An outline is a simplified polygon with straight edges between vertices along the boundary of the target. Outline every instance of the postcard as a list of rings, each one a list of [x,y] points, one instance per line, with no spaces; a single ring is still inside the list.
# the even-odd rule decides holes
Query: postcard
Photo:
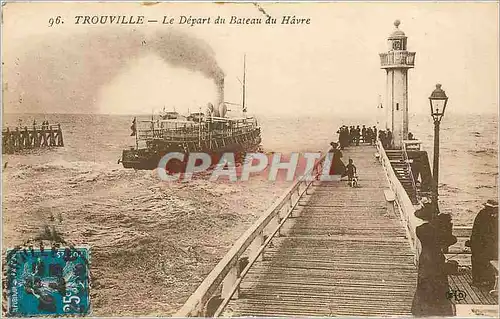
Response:
[[[499,67],[498,2],[363,2],[45,2],[2,2],[2,225],[3,315],[15,317],[50,317],[73,316],[116,317],[367,316],[439,316],[498,316],[498,71]]]

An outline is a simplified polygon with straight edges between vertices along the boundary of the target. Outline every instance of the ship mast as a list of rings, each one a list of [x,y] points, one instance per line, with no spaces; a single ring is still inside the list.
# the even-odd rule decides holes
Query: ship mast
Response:
[[[198,131],[199,135],[198,133],[199,141],[199,149],[201,149],[201,111],[202,111],[201,107],[199,108],[200,114],[198,115],[199,119],[199,129]]]
[[[244,64],[243,77],[243,81],[242,85],[243,85],[242,103],[243,113],[246,118],[246,113],[247,111],[245,103],[246,79],[246,53],[244,56]]]

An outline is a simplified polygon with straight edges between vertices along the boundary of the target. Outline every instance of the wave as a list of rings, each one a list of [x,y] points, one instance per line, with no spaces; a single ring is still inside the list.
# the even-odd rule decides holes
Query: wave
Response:
[[[468,150],[468,153],[475,155],[489,155],[496,156],[497,154],[497,149],[485,148],[487,149],[472,150]]]
[[[439,188],[448,192],[453,193],[457,193],[461,192],[461,189],[447,184],[445,183],[439,183]]]
[[[477,189],[485,188],[492,189],[497,187],[494,185],[479,185],[474,187]]]

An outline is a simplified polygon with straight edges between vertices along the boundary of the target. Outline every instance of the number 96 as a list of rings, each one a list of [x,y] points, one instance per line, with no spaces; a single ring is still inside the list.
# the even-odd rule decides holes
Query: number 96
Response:
[[[57,25],[61,23],[61,18],[62,17],[58,16],[55,18],[49,18],[48,23],[49,23],[49,27],[51,27],[55,24]]]

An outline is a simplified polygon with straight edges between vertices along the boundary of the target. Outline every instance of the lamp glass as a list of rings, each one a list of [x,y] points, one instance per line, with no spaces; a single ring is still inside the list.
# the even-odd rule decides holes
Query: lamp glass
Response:
[[[446,104],[446,99],[430,99],[432,115],[436,115],[440,116],[444,115],[445,108]]]

